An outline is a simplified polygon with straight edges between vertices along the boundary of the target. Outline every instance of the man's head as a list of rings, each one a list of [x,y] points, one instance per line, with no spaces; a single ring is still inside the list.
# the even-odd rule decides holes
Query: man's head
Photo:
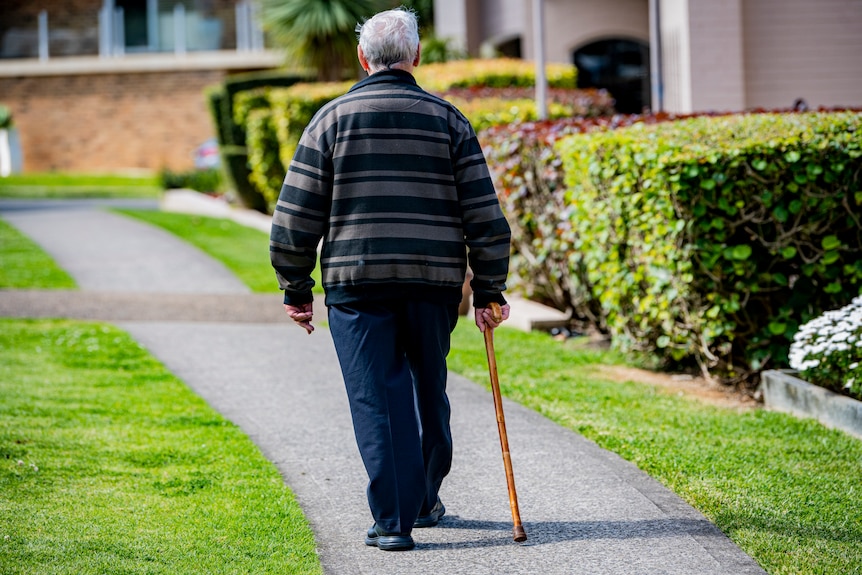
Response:
[[[366,71],[373,73],[387,69],[396,68],[411,71],[419,62],[419,39],[417,18],[413,12],[403,8],[381,12],[357,26],[359,59]]]

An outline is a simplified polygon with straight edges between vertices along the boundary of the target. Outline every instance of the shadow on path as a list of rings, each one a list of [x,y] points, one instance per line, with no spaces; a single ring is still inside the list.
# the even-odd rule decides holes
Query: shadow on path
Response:
[[[676,518],[622,521],[556,521],[528,522],[523,524],[529,539],[521,546],[532,546],[570,541],[599,540],[619,540],[676,537],[688,535],[711,536],[716,534],[716,527],[704,519],[683,519]],[[511,538],[512,524],[507,522],[474,520],[453,516],[446,516],[435,529],[498,531],[507,534],[506,538],[494,539],[454,541],[418,544],[417,548],[429,550],[434,549],[448,549],[505,546],[513,544]]]

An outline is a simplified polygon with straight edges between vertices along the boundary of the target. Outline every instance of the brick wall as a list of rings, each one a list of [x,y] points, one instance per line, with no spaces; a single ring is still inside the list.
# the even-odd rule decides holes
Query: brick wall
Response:
[[[224,71],[178,71],[153,73],[125,73],[64,76],[0,77],[0,99],[10,108],[20,136],[26,172],[54,170],[59,171],[104,172],[139,168],[154,170],[165,168],[177,170],[192,168],[194,149],[206,139],[214,136],[214,130],[203,92],[205,87],[223,81]]]
[[[49,25],[76,28],[98,25],[98,12],[103,4],[103,0],[3,0],[0,10],[0,32],[15,27],[36,28],[38,15],[41,10],[47,10],[49,18]]]

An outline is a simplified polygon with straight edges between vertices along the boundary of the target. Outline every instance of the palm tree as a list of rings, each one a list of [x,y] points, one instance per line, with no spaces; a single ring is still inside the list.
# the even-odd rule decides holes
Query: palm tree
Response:
[[[345,70],[357,70],[355,26],[380,10],[391,7],[392,2],[383,0],[260,0],[262,24],[275,42],[286,49],[288,56],[293,63],[314,68],[320,81],[338,81],[344,79]]]
[[[405,0],[395,1],[394,6],[400,5],[408,8],[414,11],[417,15],[419,23],[421,29],[429,31],[433,28],[433,15],[434,11],[433,6],[433,0]]]

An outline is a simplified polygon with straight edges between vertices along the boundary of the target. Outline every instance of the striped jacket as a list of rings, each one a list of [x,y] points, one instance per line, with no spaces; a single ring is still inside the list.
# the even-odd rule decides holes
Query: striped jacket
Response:
[[[320,110],[305,129],[287,173],[274,212],[270,246],[271,259],[287,304],[298,305],[312,301],[313,271],[321,238],[321,271],[327,306],[371,299],[418,298],[458,303],[468,260],[473,274],[474,306],[485,307],[491,302],[506,303],[502,296],[508,271],[510,230],[500,208],[481,148],[471,125],[453,105],[422,90],[408,72],[393,70],[372,74]]]

